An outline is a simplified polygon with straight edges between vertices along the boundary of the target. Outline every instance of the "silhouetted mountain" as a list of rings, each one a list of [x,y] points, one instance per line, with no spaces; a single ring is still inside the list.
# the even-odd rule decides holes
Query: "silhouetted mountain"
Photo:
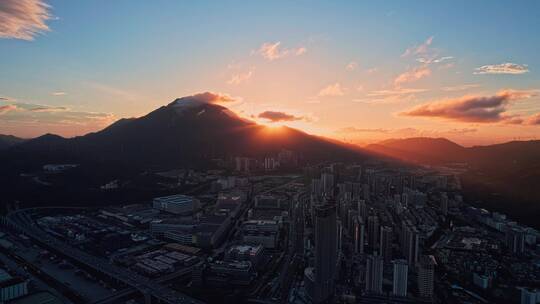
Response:
[[[485,146],[463,147],[443,138],[410,138],[406,139],[390,140],[367,146],[367,149],[390,157],[412,162],[433,165],[459,162],[466,163],[469,169],[462,177],[463,185],[467,194],[472,198],[482,200],[491,208],[496,204],[498,209],[525,219],[530,215],[537,215],[540,210],[540,189],[538,185],[540,178],[540,141],[516,141],[505,143]]]
[[[471,166],[477,168],[489,167],[494,166],[498,168],[510,169],[520,167],[529,167],[536,163],[540,163],[540,141],[516,141],[500,144],[484,146],[463,147],[445,138],[409,138],[407,139],[395,139],[387,140],[365,147],[369,150],[391,157],[409,161],[430,164],[439,164],[453,162],[466,162]]]
[[[4,135],[0,134],[0,150],[6,149],[13,146],[21,143],[25,141],[25,139],[19,138],[12,135]]]
[[[423,163],[437,163],[463,161],[466,159],[467,149],[445,138],[437,138],[415,137],[417,138],[397,139],[390,139],[374,144],[369,145],[365,148],[374,152],[390,157],[408,161]]]
[[[348,157],[356,157],[360,155],[357,150],[290,128],[284,127],[276,129],[265,127],[241,118],[223,106],[181,98],[142,117],[134,119],[123,119],[98,132],[72,138],[65,138],[49,134],[31,140],[9,149],[7,154],[17,159],[16,163],[27,167],[32,164],[36,166],[51,162],[93,162],[123,164],[147,169],[156,168],[194,167],[207,165],[211,159],[216,158],[239,156],[262,156],[276,153],[283,149],[288,149],[300,153],[307,161],[333,160]]]

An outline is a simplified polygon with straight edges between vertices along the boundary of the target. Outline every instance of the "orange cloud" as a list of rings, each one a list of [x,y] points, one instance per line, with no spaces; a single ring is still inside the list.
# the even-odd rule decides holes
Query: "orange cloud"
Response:
[[[537,113],[529,117],[526,121],[527,124],[530,125],[540,125],[540,113]]]
[[[435,36],[430,36],[426,41],[419,45],[416,45],[405,50],[405,52],[400,56],[402,57],[406,57],[410,55],[417,55],[427,53],[429,50],[429,48],[433,41],[434,37]]]
[[[239,100],[230,96],[226,94],[217,93],[209,92],[202,92],[204,93],[199,93],[192,95],[178,98],[172,103],[175,105],[186,105],[191,104],[208,103],[213,104],[226,103],[230,103],[239,101]]]
[[[78,135],[98,130],[112,123],[115,119],[114,115],[109,113],[103,113],[76,111],[63,107],[56,107],[45,105],[22,103],[17,103],[0,106],[0,113],[3,117],[0,120],[0,129],[26,136],[34,136],[41,135],[45,129],[48,132],[57,132],[66,135]]]
[[[7,104],[9,105],[0,106],[0,115],[12,111],[17,110],[17,106],[12,104]]]
[[[394,84],[398,86],[404,83],[407,83],[415,81],[431,75],[431,70],[426,66],[420,66],[422,67],[417,67],[407,71],[401,74],[394,80]]]
[[[358,65],[358,63],[354,61],[352,61],[348,63],[345,68],[348,71],[353,71],[357,69]]]
[[[297,116],[283,112],[275,111],[266,111],[261,113],[256,117],[263,119],[273,122],[293,121],[304,120],[305,118],[301,116]]]
[[[232,75],[232,77],[226,82],[229,84],[234,85],[238,85],[243,83],[252,78],[253,73],[251,70],[244,73],[240,73]]]
[[[339,84],[341,83],[336,83],[334,84],[328,85],[328,86],[324,88],[319,91],[318,95],[322,97],[331,96],[343,96],[345,93],[345,89]]]
[[[2,0],[0,3],[0,38],[11,38],[27,40],[33,40],[35,36],[43,32],[50,30],[46,22],[52,18],[50,12],[49,13],[50,6],[41,0]]]
[[[508,106],[512,101],[529,98],[536,95],[531,91],[502,90],[493,96],[478,96],[468,95],[454,99],[449,99],[420,105],[401,113],[399,115],[420,117],[439,118],[463,122],[490,123],[495,123],[500,122],[512,124],[517,124],[522,123],[522,119],[517,116],[508,114]]]
[[[304,54],[308,51],[305,47],[293,48],[289,49],[281,47],[281,42],[278,42],[273,43],[267,42],[262,44],[260,48],[254,52],[260,54],[264,58],[271,61],[289,56],[299,56]]]

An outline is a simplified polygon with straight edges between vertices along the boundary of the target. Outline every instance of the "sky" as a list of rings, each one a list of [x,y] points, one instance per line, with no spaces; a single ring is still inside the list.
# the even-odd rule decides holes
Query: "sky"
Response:
[[[118,0],[114,1],[32,0],[1,0],[0,5],[0,133],[29,138],[48,133],[71,137],[99,130],[120,118],[141,116],[180,97],[209,92],[230,101],[226,106],[241,116],[269,125],[287,125],[311,133],[359,144],[367,144],[385,139],[423,136],[445,137],[464,145],[481,145],[516,140],[540,139],[540,1],[530,1],[341,1],[166,1]]]

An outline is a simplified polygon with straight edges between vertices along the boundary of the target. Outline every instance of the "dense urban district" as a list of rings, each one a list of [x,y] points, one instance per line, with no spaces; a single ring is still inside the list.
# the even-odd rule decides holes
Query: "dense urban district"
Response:
[[[295,152],[283,150],[275,156],[262,159],[238,157],[232,159],[228,167],[203,171],[180,169],[157,173],[175,185],[190,185],[190,190],[153,198],[143,203],[126,202],[121,205],[68,207],[54,206],[27,208],[13,204],[1,219],[0,248],[0,303],[20,304],[25,303],[408,303],[536,303],[540,289],[539,233],[535,229],[524,226],[503,214],[474,207],[462,197],[459,175],[463,170],[459,165],[443,167],[414,166],[392,161],[370,160],[356,163],[330,162],[306,165],[299,162]],[[48,164],[34,178],[41,183],[74,169],[77,164]],[[115,191],[123,185],[122,181],[114,180],[100,187],[101,192]]]

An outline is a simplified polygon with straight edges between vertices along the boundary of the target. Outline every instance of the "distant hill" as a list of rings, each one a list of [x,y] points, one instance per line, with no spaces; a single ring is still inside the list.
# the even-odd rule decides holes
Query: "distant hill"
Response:
[[[441,164],[453,162],[465,162],[476,169],[497,169],[512,170],[523,169],[533,167],[537,164],[540,164],[540,141],[536,140],[532,141],[515,141],[499,144],[484,146],[464,147],[444,138],[435,138],[417,137],[419,138],[395,139],[387,140],[374,144],[366,146],[366,149],[381,154],[394,158],[427,164]]]
[[[25,141],[25,139],[19,138],[12,135],[4,135],[0,134],[0,150],[3,150],[21,143]]]
[[[445,138],[437,138],[415,137],[416,138],[398,139],[391,139],[379,142],[379,143],[368,145],[365,149],[387,156],[407,161],[435,164],[440,163],[462,161],[466,160],[467,149]]]
[[[495,206],[500,210],[510,213],[535,223],[540,212],[540,141],[515,141],[499,144],[485,146],[463,147],[444,138],[411,138],[405,139],[389,140],[367,146],[366,149],[386,156],[416,163],[436,165],[459,162],[468,164],[469,171],[461,177],[467,194],[473,199],[482,200],[488,208]]]

